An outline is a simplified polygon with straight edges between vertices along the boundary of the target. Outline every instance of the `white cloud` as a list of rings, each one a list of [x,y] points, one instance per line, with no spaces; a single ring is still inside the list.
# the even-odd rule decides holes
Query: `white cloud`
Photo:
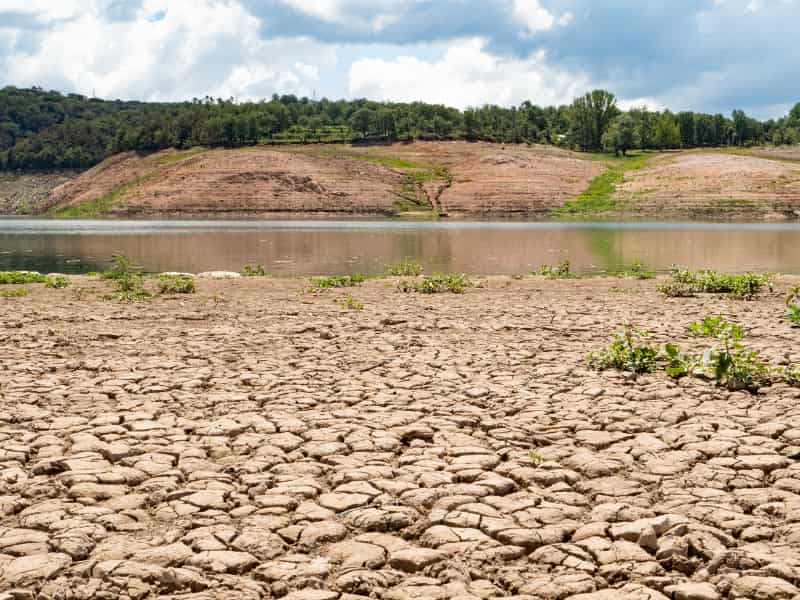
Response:
[[[513,0],[513,11],[514,17],[522,23],[528,32],[534,32],[542,30],[548,30],[552,28],[556,21],[555,17],[547,10],[541,6],[537,0]]]
[[[401,56],[393,60],[364,58],[353,62],[349,75],[349,91],[351,96],[400,101],[424,100],[459,107],[478,106],[488,103],[502,105],[516,104],[528,99],[540,105],[567,103],[588,88],[587,78],[579,73],[570,73],[553,68],[546,63],[544,52],[535,53],[527,59],[520,59],[496,56],[487,51],[485,41],[480,39],[467,39],[451,43],[439,61],[426,61],[410,56]]]
[[[618,101],[618,105],[621,109],[626,111],[635,108],[640,108],[644,107],[652,111],[662,111],[665,107],[660,101],[655,98],[649,97],[638,97],[640,98],[621,99]]]
[[[284,93],[310,94],[312,82],[318,79],[319,69],[335,63],[335,48],[305,39],[264,40],[260,33],[261,22],[250,14],[236,0],[144,0],[133,20],[108,22],[102,12],[106,2],[95,2],[89,11],[84,1],[84,10],[58,26],[42,32],[39,46],[32,53],[7,55],[4,75],[0,75],[0,84],[9,83],[20,86],[51,85],[65,90],[107,97],[139,98],[153,100],[172,100],[211,95],[219,97],[260,98],[275,92]],[[0,8],[20,0],[0,0]],[[36,15],[36,3],[42,0],[32,0],[30,13]],[[155,21],[150,17],[163,12],[163,19]]]

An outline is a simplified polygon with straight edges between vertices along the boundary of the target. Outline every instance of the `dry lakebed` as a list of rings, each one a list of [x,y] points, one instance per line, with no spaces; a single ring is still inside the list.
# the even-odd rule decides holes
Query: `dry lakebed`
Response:
[[[110,287],[96,277],[79,276],[64,290],[32,284],[26,297],[0,299],[0,599],[216,599],[355,600],[362,598],[435,600],[456,599],[635,600],[800,599],[800,389],[781,382],[752,392],[732,392],[701,379],[591,370],[585,358],[628,322],[650,333],[650,340],[698,346],[685,327],[707,315],[723,315],[747,328],[747,343],[773,364],[800,363],[800,332],[784,318],[786,290],[800,279],[778,276],[774,289],[749,302],[716,295],[666,299],[654,282],[613,278],[564,279],[489,277],[463,294],[403,294],[392,279],[375,279],[353,288],[308,294],[308,280],[257,278],[197,281],[197,293],[132,304],[100,300]],[[351,310],[342,303],[350,295],[364,310]]]

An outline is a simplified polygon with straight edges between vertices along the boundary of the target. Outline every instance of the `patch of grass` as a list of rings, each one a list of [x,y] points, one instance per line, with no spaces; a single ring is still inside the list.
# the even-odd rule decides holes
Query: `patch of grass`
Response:
[[[401,281],[398,285],[398,289],[405,293],[413,292],[426,294],[443,293],[463,294],[467,289],[474,287],[476,285],[465,274],[434,274],[425,276],[419,281]]]
[[[340,275],[324,277],[311,278],[310,282],[312,291],[319,291],[327,289],[351,287],[359,286],[366,281],[366,276],[362,274],[351,274],[349,275]]]
[[[629,293],[639,293],[642,291],[638,288],[630,288],[618,286],[613,286],[608,290],[612,293],[628,294]]]
[[[408,260],[404,260],[393,265],[386,266],[386,274],[392,276],[420,276],[423,272],[423,266],[419,263]]]
[[[616,369],[622,371],[628,371],[636,374],[656,371],[659,351],[656,347],[644,343],[645,333],[627,326],[623,331],[617,333],[608,347],[591,353],[588,358],[590,366],[598,370]]]
[[[110,210],[122,197],[126,193],[139,183],[139,179],[138,181],[123,184],[119,186],[97,199],[74,206],[56,207],[51,208],[48,212],[48,216],[59,218],[94,218],[102,216]]]
[[[22,271],[0,271],[0,285],[18,285],[25,284],[46,283],[47,279],[46,276],[36,272]]]
[[[549,265],[543,265],[533,274],[550,278],[551,279],[570,279],[578,277],[571,271],[571,264],[568,258],[560,261],[558,265],[554,267]]]
[[[166,165],[178,162],[199,154],[205,153],[208,150],[204,148],[193,148],[188,150],[179,152],[175,152],[158,156],[154,158],[154,162],[158,165]]]
[[[564,206],[554,212],[554,216],[566,217],[571,216],[582,216],[611,211],[621,208],[623,203],[614,197],[618,185],[624,182],[626,173],[644,168],[650,156],[640,153],[633,153],[625,157],[612,157],[608,155],[588,154],[584,156],[590,160],[604,160],[607,169],[591,181],[588,188],[577,196],[575,200],[566,202]]]
[[[9,290],[4,290],[0,291],[0,297],[9,298],[18,298],[23,297],[29,294],[29,291],[23,287],[18,287],[20,288]]]
[[[263,265],[259,264],[248,264],[243,267],[241,273],[243,277],[265,277],[268,275]]]
[[[169,275],[161,274],[158,279],[158,290],[160,294],[192,294],[196,292],[195,281],[193,277],[182,275]]]
[[[353,310],[360,311],[364,309],[364,304],[361,302],[355,299],[352,295],[348,295],[347,297],[342,300],[343,307],[349,310]]]
[[[716,204],[720,208],[726,209],[749,208],[757,207],[757,203],[755,201],[748,199],[741,199],[731,198],[729,199],[724,199],[718,200]]]
[[[65,276],[56,274],[58,275],[47,276],[45,280],[45,285],[47,288],[58,289],[62,289],[68,287],[71,283],[69,279]]]
[[[670,279],[658,286],[659,291],[673,297],[690,296],[699,293],[726,294],[730,297],[738,299],[754,299],[766,286],[771,290],[773,275],[765,273],[724,274],[711,270],[693,271],[673,266],[671,270]]]

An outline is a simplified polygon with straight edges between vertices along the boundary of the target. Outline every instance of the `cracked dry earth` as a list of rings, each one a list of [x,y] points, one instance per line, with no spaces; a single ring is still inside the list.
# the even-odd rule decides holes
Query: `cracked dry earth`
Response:
[[[785,277],[773,292],[752,303],[713,297],[665,301],[652,282],[625,282],[628,294],[610,293],[620,280],[542,281],[493,278],[463,295],[401,295],[385,279],[345,292],[302,294],[303,282],[287,280],[200,281],[198,295],[178,299],[160,298],[146,304],[115,304],[95,299],[103,283],[79,277],[67,291],[32,286],[30,297],[0,300],[0,599],[144,598],[333,600],[384,599],[712,600],[717,598],[800,599],[800,461],[800,391],[780,384],[753,395],[723,391],[695,379],[674,383],[660,374],[633,379],[617,373],[594,373],[585,368],[584,358],[626,320],[651,331],[655,341],[684,341],[685,325],[707,314],[723,313],[749,327],[751,343],[773,361],[798,360],[800,333],[782,320]],[[366,304],[365,311],[348,311],[338,304],[348,292]],[[531,449],[545,460],[536,465]]]

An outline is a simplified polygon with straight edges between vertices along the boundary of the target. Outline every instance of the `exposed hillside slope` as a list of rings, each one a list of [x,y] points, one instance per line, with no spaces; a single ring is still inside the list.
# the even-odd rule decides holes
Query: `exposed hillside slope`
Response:
[[[488,217],[668,218],[759,219],[797,218],[800,214],[800,167],[792,155],[755,149],[734,153],[714,150],[640,154],[630,159],[575,153],[551,147],[457,142],[423,142],[366,147],[319,145],[210,150],[164,151],[146,156],[129,153],[119,154],[48,192],[54,184],[26,187],[36,189],[36,202],[2,201],[21,187],[12,181],[0,185],[0,209],[7,213],[34,212],[62,216],[190,216],[349,215],[436,214],[467,218]]]

